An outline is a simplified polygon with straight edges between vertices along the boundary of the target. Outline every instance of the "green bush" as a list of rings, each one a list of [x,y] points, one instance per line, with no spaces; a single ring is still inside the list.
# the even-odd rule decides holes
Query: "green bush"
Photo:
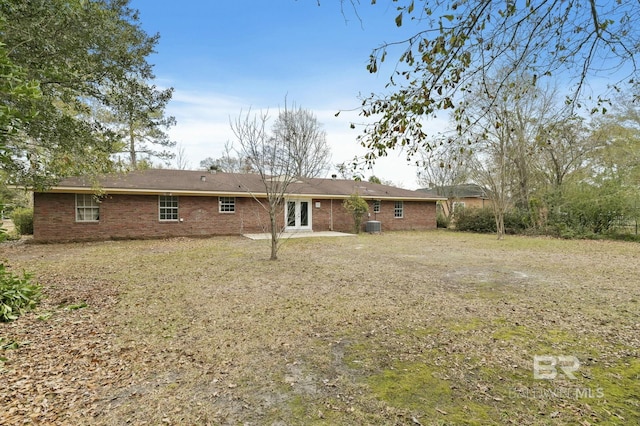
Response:
[[[505,231],[508,234],[518,234],[523,233],[530,227],[531,219],[531,213],[526,210],[517,209],[513,209],[506,212],[504,217]]]
[[[361,226],[362,220],[364,216],[368,211],[369,207],[367,201],[365,200],[356,193],[351,195],[348,199],[344,199],[343,206],[352,216],[354,221],[354,231],[356,234],[361,232]]]
[[[41,297],[41,289],[40,285],[32,281],[32,276],[25,271],[21,277],[9,271],[3,263],[0,263],[0,322],[6,322],[14,320],[26,312],[35,308]]]
[[[29,235],[33,234],[33,209],[27,208],[18,208],[13,211],[12,218],[15,226],[19,233],[25,235]]]
[[[488,208],[466,208],[457,210],[454,216],[455,220],[455,226],[457,230],[464,231],[482,233],[492,233],[496,232],[496,226],[494,213],[492,209]],[[509,234],[515,234],[524,232],[527,228],[529,216],[528,212],[515,209],[505,212],[504,218],[505,232]]]
[[[450,219],[445,215],[441,212],[438,212],[437,217],[437,228],[448,228],[450,224]]]
[[[548,195],[545,199],[547,214],[547,227],[552,234],[564,238],[594,238],[611,237],[616,233],[618,224],[622,221],[633,221],[637,215],[635,195],[629,195],[629,193],[619,181],[613,179],[594,183],[584,183],[568,186],[561,192],[555,192]]]
[[[463,231],[483,233],[491,233],[496,232],[496,225],[494,215],[492,210],[487,208],[465,208],[463,209],[458,209],[454,214],[455,226],[456,230]]]

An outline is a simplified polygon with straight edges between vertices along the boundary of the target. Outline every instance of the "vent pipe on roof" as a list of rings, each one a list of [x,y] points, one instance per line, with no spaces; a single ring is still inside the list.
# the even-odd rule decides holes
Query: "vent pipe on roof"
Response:
[[[332,174],[331,177],[333,180],[336,180],[337,176],[336,174]]]
[[[203,182],[207,181],[206,180],[206,176],[202,175],[201,177],[200,175],[200,180]]]

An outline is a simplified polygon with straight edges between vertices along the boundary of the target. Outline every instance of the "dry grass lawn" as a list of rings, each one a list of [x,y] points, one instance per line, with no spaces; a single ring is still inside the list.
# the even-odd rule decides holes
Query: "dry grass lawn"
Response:
[[[181,239],[49,245],[1,244],[0,255],[15,270],[33,270],[48,296],[38,310],[0,328],[0,424],[52,424],[297,425],[320,424],[499,425],[640,424],[640,245],[633,243],[511,237],[499,242],[493,236],[433,231],[360,236],[352,238],[313,238],[286,241],[276,262],[268,261],[268,242],[239,238]],[[535,379],[533,362],[536,355],[575,357],[581,363],[540,370],[555,379]]]

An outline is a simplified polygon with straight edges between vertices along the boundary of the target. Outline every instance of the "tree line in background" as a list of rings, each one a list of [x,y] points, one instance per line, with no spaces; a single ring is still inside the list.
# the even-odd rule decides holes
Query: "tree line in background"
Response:
[[[524,227],[569,236],[607,233],[621,219],[637,217],[638,179],[638,111],[634,103],[639,96],[636,59],[640,49],[640,33],[636,24],[640,16],[640,4],[636,2],[581,0],[494,1],[486,0],[399,0],[394,2],[396,13],[393,18],[395,25],[409,30],[397,40],[387,40],[372,50],[367,68],[370,73],[381,73],[390,61],[391,70],[385,90],[362,97],[360,115],[370,121],[364,125],[358,142],[368,150],[363,162],[370,163],[398,148],[419,165],[428,164],[437,177],[454,182],[458,179],[475,182],[485,187],[489,196],[496,233],[502,238],[515,211]],[[453,124],[452,135],[435,135],[430,132],[429,120],[449,113]],[[375,0],[368,4],[353,0],[339,0],[345,17],[366,7],[381,7]],[[562,91],[548,88],[553,84],[562,85]]]
[[[432,149],[421,151],[421,180],[424,185],[443,189],[441,195],[451,197],[446,212],[454,212],[455,190],[461,184],[473,182],[484,188],[490,207],[488,212],[461,210],[453,214],[457,228],[497,232],[499,239],[507,232],[534,232],[569,237],[611,234],[623,226],[635,224],[640,215],[640,112],[637,103],[640,93],[640,85],[633,84],[612,99],[607,114],[595,114],[585,118],[574,113],[561,102],[556,88],[529,85],[526,77],[498,75],[484,82],[484,88],[499,84],[508,84],[511,90],[495,97],[495,91],[478,90],[465,96],[465,120],[471,124],[465,134],[431,140]]]

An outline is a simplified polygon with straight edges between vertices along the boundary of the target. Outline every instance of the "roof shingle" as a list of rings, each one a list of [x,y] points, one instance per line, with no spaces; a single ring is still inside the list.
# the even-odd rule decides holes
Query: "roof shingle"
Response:
[[[187,195],[210,195],[227,194],[235,196],[260,196],[265,194],[265,187],[258,174],[248,174],[160,169],[149,169],[120,174],[107,175],[98,179],[98,186],[104,193],[137,193],[158,194],[167,193]],[[356,192],[363,198],[370,199],[440,200],[445,198],[421,192],[362,181],[334,179],[306,178],[292,183],[289,187],[290,194],[320,198],[345,198]],[[55,186],[49,189],[49,192],[87,192],[95,190],[95,185],[89,178],[68,178],[61,181]]]

